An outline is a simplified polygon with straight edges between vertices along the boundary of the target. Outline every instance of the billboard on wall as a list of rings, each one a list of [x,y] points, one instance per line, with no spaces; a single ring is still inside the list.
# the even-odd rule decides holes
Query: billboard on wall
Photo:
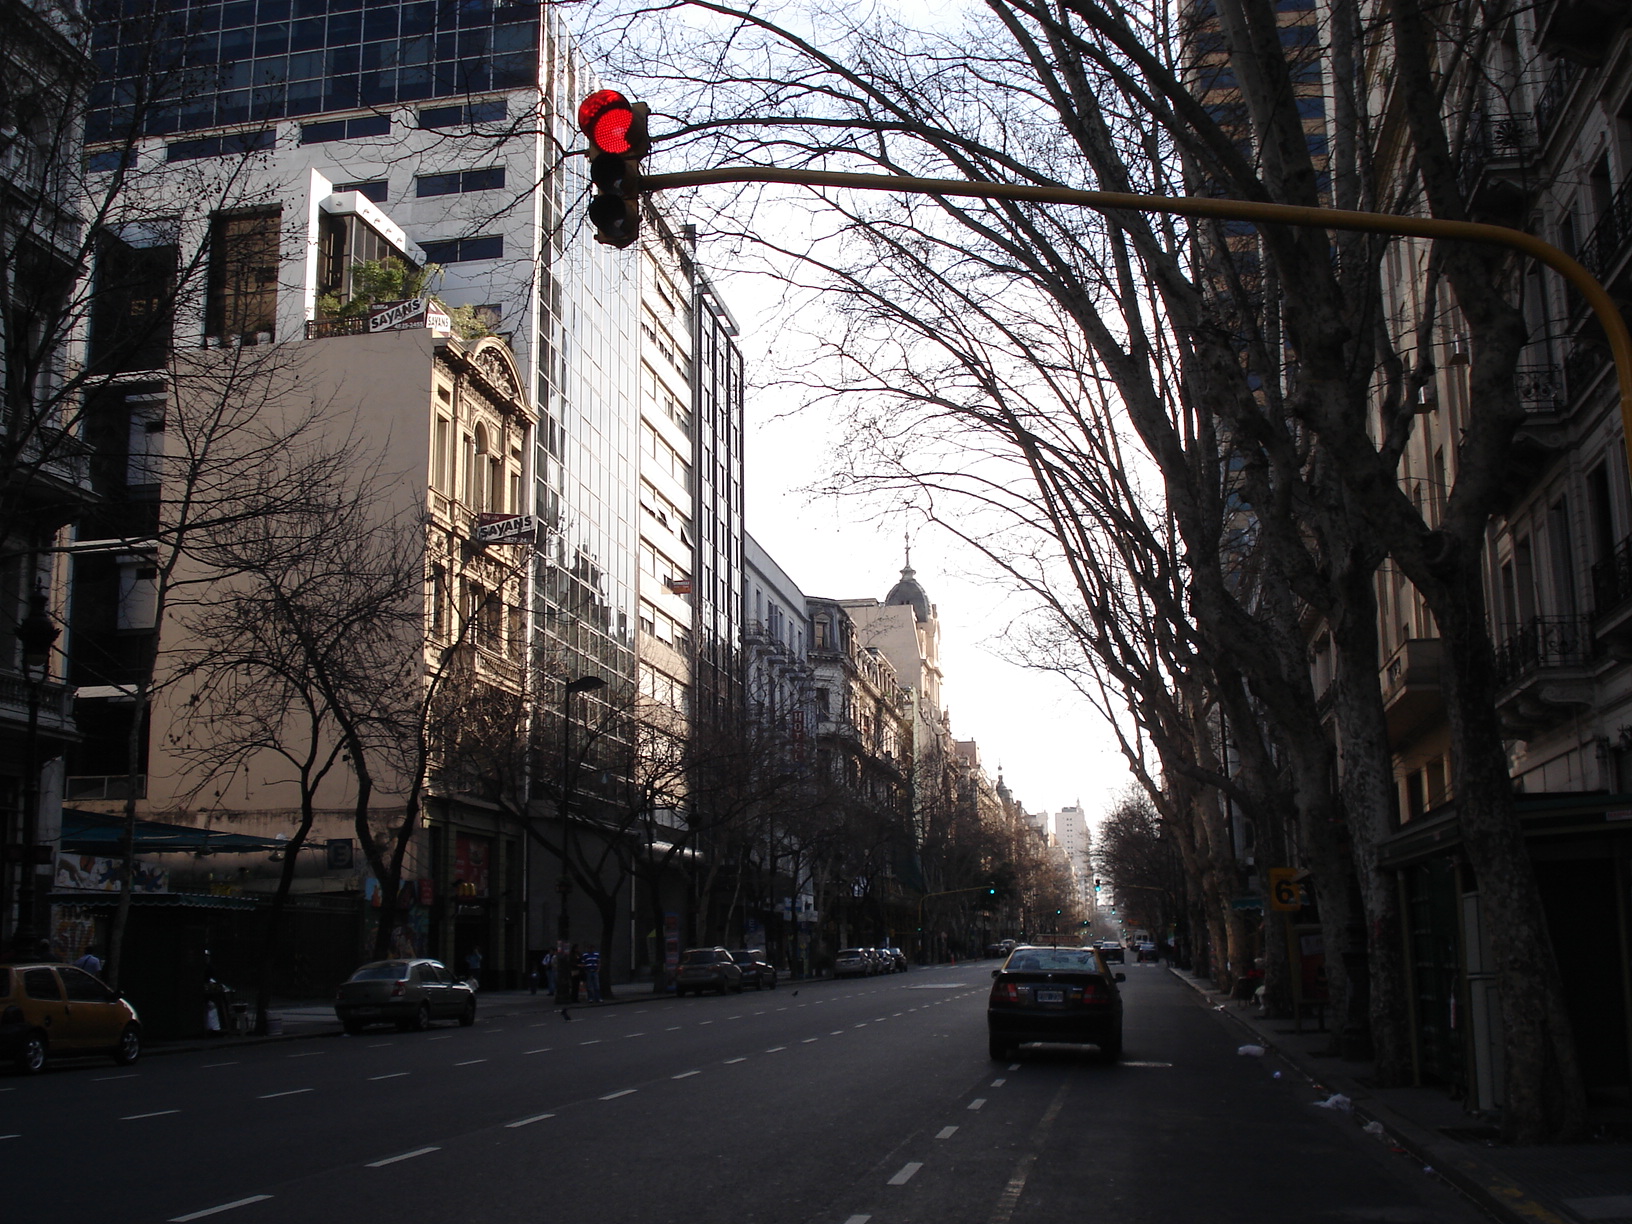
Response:
[[[481,513],[474,534],[475,541],[481,545],[498,544],[531,544],[536,540],[537,516],[530,514]]]
[[[469,895],[486,898],[489,894],[492,841],[488,838],[463,834],[457,834],[455,841],[455,852],[453,866],[453,880],[455,885],[468,884],[474,889]]]
[[[428,298],[417,298],[376,304],[369,311],[369,332],[424,328],[443,331],[452,331],[451,317],[435,302]]]

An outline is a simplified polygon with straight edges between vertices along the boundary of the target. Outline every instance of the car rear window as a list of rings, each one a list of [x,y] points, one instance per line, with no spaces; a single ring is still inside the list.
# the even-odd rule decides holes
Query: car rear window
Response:
[[[709,949],[687,951],[682,954],[680,964],[709,964],[716,963],[718,956],[717,950]]]
[[[1085,949],[1028,949],[1016,951],[1005,966],[1006,971],[1038,971],[1099,972],[1098,960],[1093,951]]]
[[[865,955],[862,949],[842,949],[836,954],[840,957],[851,958],[858,958]]]
[[[406,962],[385,962],[362,966],[351,976],[350,981],[392,980],[401,980],[407,978],[409,966]]]

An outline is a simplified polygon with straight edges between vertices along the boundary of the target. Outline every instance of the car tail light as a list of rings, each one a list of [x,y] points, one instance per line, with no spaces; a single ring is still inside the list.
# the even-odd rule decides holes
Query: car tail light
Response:
[[[393,983],[391,994],[392,998],[405,996],[405,983],[399,980]]]
[[[1102,986],[1096,983],[1083,985],[1080,989],[1082,1003],[1092,1003],[1103,1002],[1106,996]]]
[[[1005,1002],[1018,1004],[1020,1000],[1019,988],[1015,983],[1009,982],[994,983],[990,997],[992,1002]]]

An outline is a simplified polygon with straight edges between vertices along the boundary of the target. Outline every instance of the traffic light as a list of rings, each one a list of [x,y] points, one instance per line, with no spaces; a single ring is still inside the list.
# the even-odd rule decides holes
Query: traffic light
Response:
[[[590,177],[596,191],[588,207],[598,242],[624,249],[637,239],[640,225],[640,161],[651,148],[647,127],[648,108],[645,103],[631,102],[616,90],[598,90],[584,99],[578,110],[578,123],[588,140]]]
[[[996,896],[997,892],[995,886],[988,886],[986,891],[987,891],[988,896]]]

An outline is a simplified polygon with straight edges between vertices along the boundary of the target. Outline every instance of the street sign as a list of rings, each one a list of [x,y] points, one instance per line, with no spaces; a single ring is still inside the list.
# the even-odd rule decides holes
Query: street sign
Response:
[[[369,312],[369,332],[423,328],[432,330],[451,331],[451,317],[434,301],[424,297],[376,304]]]
[[[1296,912],[1302,908],[1303,902],[1298,878],[1301,873],[1295,868],[1269,868],[1268,875],[1268,903],[1271,910],[1282,912]]]
[[[514,544],[529,544],[536,541],[537,517],[531,514],[482,513],[475,531],[475,541],[481,545]]]

